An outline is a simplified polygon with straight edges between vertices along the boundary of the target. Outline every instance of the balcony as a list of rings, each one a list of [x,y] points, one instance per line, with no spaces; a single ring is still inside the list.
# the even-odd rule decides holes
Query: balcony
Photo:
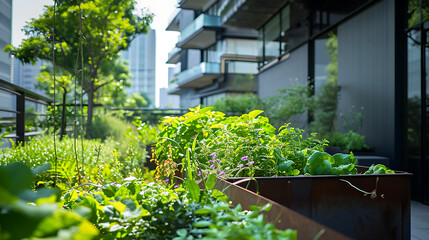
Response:
[[[179,62],[180,58],[181,49],[176,47],[174,47],[168,54],[168,58],[166,62],[167,63],[175,64]]]
[[[178,9],[169,17],[168,23],[169,22],[167,26],[166,30],[171,31],[180,31],[179,21],[182,10]]]
[[[221,17],[221,22],[226,25],[245,28],[258,29],[266,22],[288,2],[288,0],[267,0],[263,1],[257,0],[224,0],[219,8],[219,12]]]
[[[180,8],[185,9],[200,10],[204,10],[214,2],[216,2],[213,0],[178,0],[179,9]]]
[[[170,83],[168,86],[167,93],[171,95],[180,95],[180,88],[179,88],[177,83],[175,81],[174,83]]]
[[[204,49],[208,47],[216,42],[216,31],[221,30],[220,17],[202,14],[195,19],[192,23],[182,30],[177,43],[176,46],[183,49]]]
[[[178,78],[177,83],[180,88],[201,88],[212,84],[214,79],[220,75],[220,63],[204,62],[198,65],[191,68],[180,73],[177,77]]]

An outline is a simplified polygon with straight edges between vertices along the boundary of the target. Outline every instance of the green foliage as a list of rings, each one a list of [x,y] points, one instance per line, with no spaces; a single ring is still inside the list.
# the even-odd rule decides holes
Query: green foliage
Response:
[[[83,140],[84,154],[84,158],[82,161],[82,156],[81,139],[75,141],[66,137],[61,141],[57,140],[55,144],[52,136],[44,136],[35,138],[25,144],[25,146],[19,145],[13,148],[2,149],[0,153],[0,164],[6,164],[18,161],[22,162],[31,167],[36,167],[48,163],[52,165],[52,169],[47,172],[36,177],[36,181],[43,185],[52,185],[55,176],[57,176],[57,185],[63,189],[78,184],[78,178],[76,160],[84,165],[79,164],[80,172],[85,172],[85,174],[81,174],[81,183],[90,182],[103,183],[114,182],[131,175],[138,176],[144,173],[143,167],[144,157],[144,149],[139,149],[132,145],[127,145],[111,140],[107,140],[104,144],[97,140]],[[54,146],[56,146],[56,151],[58,158],[55,172],[55,151]],[[75,143],[78,144],[75,149]]]
[[[38,59],[51,60],[53,51],[55,55],[55,64],[73,76],[74,80],[80,76],[79,83],[87,95],[88,103],[87,134],[89,134],[92,126],[92,115],[95,92],[104,86],[115,81],[119,82],[124,81],[125,74],[115,75],[112,71],[116,69],[108,66],[117,59],[120,51],[126,49],[137,34],[146,33],[152,20],[152,16],[146,14],[142,16],[135,15],[134,0],[86,0],[84,1],[57,1],[55,6],[46,6],[45,10],[42,15],[28,23],[24,28],[24,32],[28,36],[19,47],[7,46],[4,50],[13,55],[24,63],[33,63]],[[55,29],[53,23],[55,18]]]
[[[15,239],[93,239],[98,235],[98,231],[88,220],[76,213],[61,211],[61,202],[60,204],[58,190],[43,188],[36,191],[31,190],[33,179],[33,174],[30,168],[24,164],[16,161],[5,166],[0,166],[0,179],[0,239],[4,240]]]
[[[193,225],[199,229],[196,232],[203,234],[205,239],[249,239],[253,240],[272,239],[281,239],[288,240],[297,239],[297,232],[291,229],[281,230],[277,229],[273,224],[265,222],[262,212],[269,211],[271,206],[267,205],[260,207],[252,206],[252,211],[249,212],[243,211],[240,205],[231,209],[226,203],[221,202],[211,205],[207,205],[195,212],[197,214],[205,217],[209,217],[209,220],[200,220]],[[181,240],[192,239],[194,238],[189,238],[190,234],[184,230],[178,232],[179,237],[174,238],[174,240]]]
[[[146,107],[150,105],[150,100],[145,93],[133,93],[126,101],[124,105],[124,107]]]
[[[391,170],[385,166],[381,164],[374,165],[374,164],[363,174],[392,174],[396,173],[392,170]]]
[[[292,117],[301,114],[306,113],[307,109],[312,109],[314,104],[314,98],[311,94],[312,90],[311,88],[305,85],[296,84],[289,88],[278,90],[279,94],[264,101],[265,102],[264,106],[266,107],[264,110],[266,115],[270,120],[274,126],[279,127],[285,123],[290,121]]]
[[[110,113],[104,113],[106,114],[100,113],[96,114],[94,120],[94,125],[92,126],[91,137],[95,139],[100,139],[103,141],[110,137],[116,141],[121,142],[126,141],[124,133],[126,133],[131,124],[124,119]]]
[[[213,105],[213,109],[217,111],[229,113],[237,113],[241,114],[244,113],[249,112],[255,109],[263,109],[264,103],[264,102],[255,95],[253,94],[243,94],[245,95],[240,95],[236,97],[227,97],[217,100]]]
[[[311,94],[311,88],[305,85],[294,84],[291,88],[278,90],[279,94],[273,97],[266,99],[261,99],[255,95],[251,94],[247,94],[234,97],[226,97],[216,101],[213,106],[214,110],[229,113],[246,113],[256,109],[260,109],[264,111],[264,115],[270,119],[272,125],[279,127],[290,120],[292,116],[305,113],[307,110],[312,108],[314,104],[314,100]]]
[[[245,236],[245,226],[250,228],[246,236],[250,233],[259,234],[261,237],[268,234],[274,239],[286,239],[281,237],[289,236],[296,240],[296,232],[291,230],[280,231],[271,224],[266,224],[260,212],[269,210],[269,205],[252,211],[242,211],[240,207],[232,208],[226,203],[209,196],[214,196],[220,192],[216,190],[200,190],[198,186],[194,188],[195,194],[189,189],[183,188],[177,185],[173,188],[155,182],[147,183],[133,180],[122,184],[111,184],[103,186],[94,186],[93,190],[85,191],[70,190],[64,197],[66,208],[78,213],[83,208],[87,209],[85,216],[100,229],[102,239],[207,239],[211,239],[212,235],[209,231],[214,230],[212,226],[216,226],[216,230],[224,236],[233,235],[235,230],[239,231],[241,235]],[[206,196],[196,201],[194,196]],[[239,222],[240,226],[236,230],[233,226]],[[231,239],[227,237],[221,239]],[[216,224],[221,222],[224,224]]]
[[[330,154],[323,152],[315,151],[309,158],[303,172],[313,175],[343,175],[356,174],[357,172],[355,165],[357,161],[353,154],[354,153],[348,154],[341,154],[339,153],[332,156]]]
[[[364,140],[365,136],[361,135],[360,134],[353,131],[350,131],[346,133],[335,132],[332,136],[329,141],[331,146],[337,146],[344,150],[351,151],[358,151],[364,149],[368,149],[369,147],[365,144]]]
[[[308,157],[307,150],[322,150],[326,142],[317,140],[314,135],[306,139],[302,136],[303,130],[292,128],[287,125],[282,126],[276,135],[276,129],[269,122],[268,118],[261,116],[262,111],[256,110],[238,117],[226,117],[223,113],[210,111],[211,107],[201,109],[197,107],[181,117],[167,119],[163,121],[164,127],[158,136],[156,155],[159,162],[168,161],[175,161],[182,171],[186,169],[198,170],[195,175],[201,177],[200,171],[229,176],[272,176],[297,175],[302,172]],[[187,159],[186,149],[192,149],[190,158],[192,159],[191,167],[184,167]],[[164,168],[161,163],[160,168]]]

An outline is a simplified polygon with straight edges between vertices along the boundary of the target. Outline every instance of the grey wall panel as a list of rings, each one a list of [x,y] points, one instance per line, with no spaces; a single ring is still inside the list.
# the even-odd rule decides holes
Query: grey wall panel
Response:
[[[308,72],[308,45],[306,44],[290,53],[289,58],[260,73],[257,80],[258,90],[258,96],[261,98],[268,98],[277,95],[279,89],[284,89],[292,86],[296,84],[307,84]],[[307,113],[305,113],[300,115],[291,117],[288,121],[292,124],[292,126],[304,129],[307,128]]]
[[[281,62],[262,72],[258,76],[258,96],[261,98],[265,98],[274,96],[278,94],[278,90],[287,88],[293,85],[297,79],[299,83],[305,84],[307,83],[308,61],[308,47],[306,43],[305,45],[294,51],[293,51],[287,59]]]
[[[367,144],[375,148],[376,152],[382,154],[387,155],[393,162],[394,154],[394,85],[395,81],[394,68],[394,0],[383,0],[370,7],[338,27],[338,84],[341,88],[338,109],[338,113],[347,114],[353,105],[356,109],[362,108],[364,118],[361,133],[365,135]]]
[[[200,98],[197,96],[199,96],[196,91],[195,89],[183,88],[181,89],[180,90],[180,103],[181,107],[185,108],[189,108],[198,106],[200,103]]]

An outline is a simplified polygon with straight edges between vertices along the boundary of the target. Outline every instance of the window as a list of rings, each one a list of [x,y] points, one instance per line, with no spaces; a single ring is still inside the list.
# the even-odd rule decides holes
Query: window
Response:
[[[297,3],[292,3],[287,5],[271,18],[259,31],[258,43],[259,51],[259,55],[261,58],[260,67],[267,64],[272,61],[281,57],[289,52],[294,48],[308,39],[308,25],[307,20],[308,12],[304,7]]]

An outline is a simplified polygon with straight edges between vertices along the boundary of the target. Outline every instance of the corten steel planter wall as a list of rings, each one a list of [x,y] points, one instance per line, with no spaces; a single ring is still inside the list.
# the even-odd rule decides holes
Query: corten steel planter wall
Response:
[[[397,172],[396,174],[370,175],[354,175],[332,176],[328,175],[320,176],[272,177],[257,177],[250,181],[238,183],[242,187],[246,188],[295,211],[354,239],[410,239],[410,184],[411,174],[403,172]],[[375,191],[376,195],[366,195],[354,187],[369,192]],[[240,178],[231,178],[227,181],[234,182],[240,180]]]
[[[275,224],[276,227],[280,229],[285,229],[289,228],[297,230],[299,240],[313,240],[318,235],[320,235],[320,240],[349,240],[350,238],[332,229],[314,221],[273,201],[255,193],[226,181],[218,178],[214,187],[228,196],[233,205],[241,204],[244,209],[248,209],[252,205],[261,206],[270,203],[272,206],[270,211],[264,213],[268,222]]]

